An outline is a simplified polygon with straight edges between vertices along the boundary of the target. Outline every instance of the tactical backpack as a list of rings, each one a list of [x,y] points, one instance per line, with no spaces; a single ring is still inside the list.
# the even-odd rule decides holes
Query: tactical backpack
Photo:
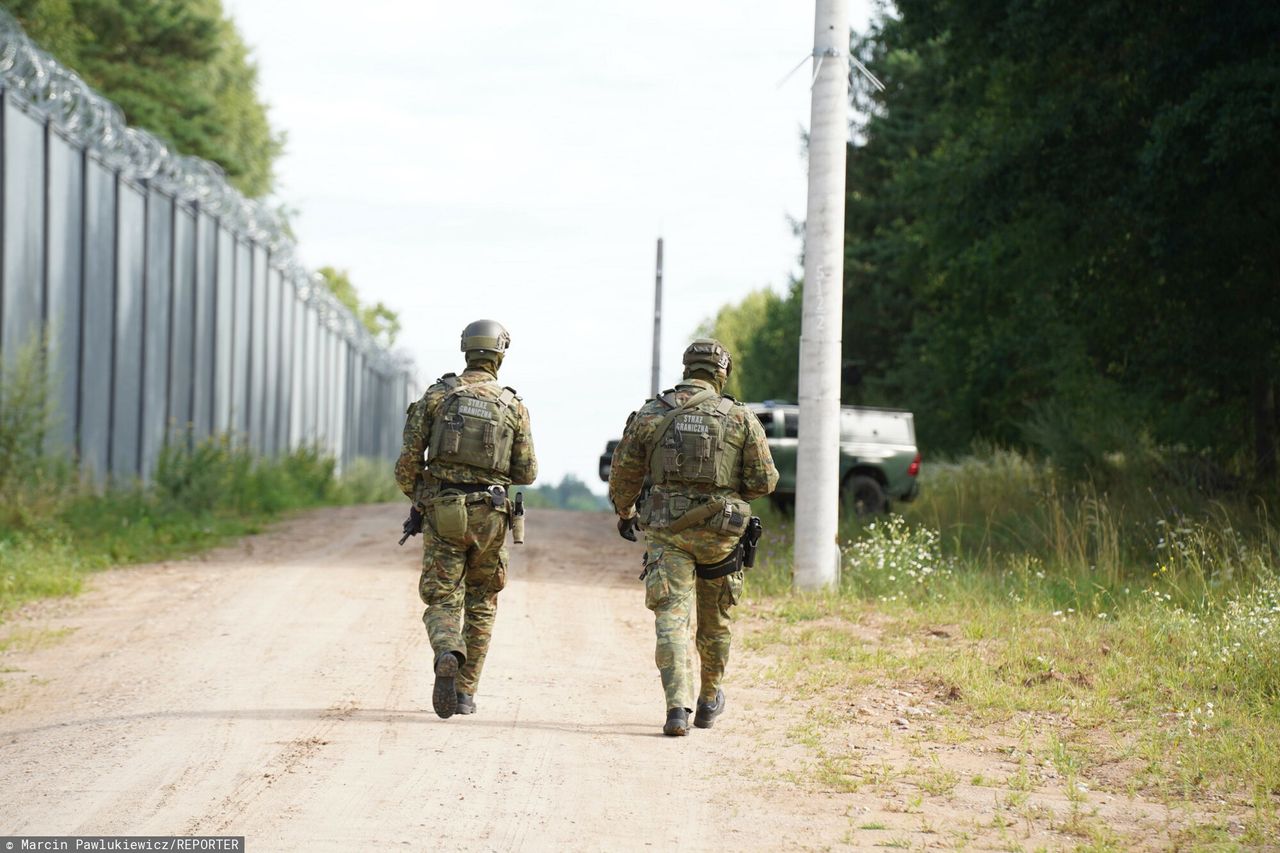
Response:
[[[730,430],[729,415],[736,403],[730,396],[718,397],[715,391],[705,389],[693,395],[682,405],[677,405],[673,391],[661,396],[659,400],[671,409],[658,426],[649,462],[651,481],[656,485],[696,485],[738,489],[741,448],[728,441]]]
[[[479,389],[496,384],[491,381],[465,385],[453,374],[441,379],[448,389],[436,412],[429,447],[428,464],[433,461],[465,465],[503,475],[509,474],[512,447],[518,422],[517,394],[512,388],[503,388],[496,398],[478,393]]]

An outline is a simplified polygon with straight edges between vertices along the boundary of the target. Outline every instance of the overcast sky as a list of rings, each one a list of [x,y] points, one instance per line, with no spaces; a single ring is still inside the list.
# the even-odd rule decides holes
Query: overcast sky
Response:
[[[542,484],[572,472],[601,492],[595,465],[606,440],[620,435],[626,416],[649,394],[655,240],[666,239],[662,385],[669,388],[680,376],[680,353],[700,323],[758,287],[784,288],[797,269],[799,244],[787,220],[803,218],[807,189],[800,135],[808,123],[810,67],[779,83],[812,50],[813,4],[810,0],[653,0],[628,4],[588,0],[464,3],[429,0],[367,0],[358,4],[325,0],[223,0],[253,50],[274,125],[288,133],[287,151],[278,164],[279,198],[296,209],[300,255],[307,265],[346,268],[364,301],[382,301],[401,314],[401,344],[413,353],[423,383],[464,366],[458,344],[461,327],[475,318],[497,318],[513,335],[500,379],[518,389],[530,409]],[[852,0],[852,26],[862,29],[872,12],[871,2]]]

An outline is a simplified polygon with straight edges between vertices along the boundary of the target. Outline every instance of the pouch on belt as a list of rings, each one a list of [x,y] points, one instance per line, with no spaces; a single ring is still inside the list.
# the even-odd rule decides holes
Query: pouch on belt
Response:
[[[466,506],[467,496],[459,493],[439,495],[430,500],[434,518],[434,524],[437,534],[445,539],[456,540],[464,539],[467,531],[468,515]]]
[[[744,501],[726,497],[715,497],[705,503],[693,507],[672,521],[669,527],[671,532],[678,533],[700,523],[707,522],[714,530],[727,535],[740,536],[746,528],[750,513],[750,505]]]

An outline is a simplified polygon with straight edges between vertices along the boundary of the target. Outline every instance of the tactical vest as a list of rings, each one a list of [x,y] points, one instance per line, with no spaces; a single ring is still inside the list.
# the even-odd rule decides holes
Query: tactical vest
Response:
[[[704,390],[696,393],[682,405],[677,405],[673,391],[658,398],[671,409],[659,425],[650,457],[650,476],[654,485],[695,485],[735,489],[739,487],[741,448],[730,441],[731,422],[728,417],[736,402],[731,398],[718,396],[714,391]]]
[[[509,474],[512,448],[519,417],[516,391],[505,387],[495,399],[477,393],[478,389],[495,383],[491,381],[472,384],[463,384],[456,375],[448,375],[441,380],[448,389],[433,417],[433,425],[429,448],[428,464],[433,461],[466,465],[504,475]]]

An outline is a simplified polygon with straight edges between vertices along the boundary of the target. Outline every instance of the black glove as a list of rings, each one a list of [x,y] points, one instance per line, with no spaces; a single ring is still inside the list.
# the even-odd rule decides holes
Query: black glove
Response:
[[[617,524],[617,528],[621,537],[625,539],[633,542],[637,541],[638,517],[633,515],[633,516],[626,518],[619,517]]]
[[[402,526],[403,535],[399,541],[399,545],[403,545],[411,536],[415,536],[422,531],[423,523],[423,516],[416,505],[412,505],[409,514]]]

